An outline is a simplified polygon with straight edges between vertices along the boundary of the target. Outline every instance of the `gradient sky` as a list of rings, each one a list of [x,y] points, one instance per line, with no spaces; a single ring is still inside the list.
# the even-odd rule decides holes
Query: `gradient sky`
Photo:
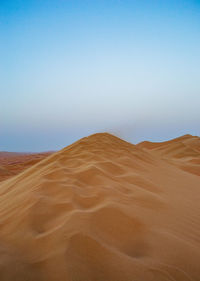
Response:
[[[0,150],[15,151],[39,151],[59,149],[84,136],[97,132],[108,131],[134,143],[144,140],[161,141],[188,133],[200,136],[200,1],[154,0],[50,0],[0,0]]]

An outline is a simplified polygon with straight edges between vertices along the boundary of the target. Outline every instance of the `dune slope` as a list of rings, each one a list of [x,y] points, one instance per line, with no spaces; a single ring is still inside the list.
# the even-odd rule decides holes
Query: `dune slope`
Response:
[[[15,175],[32,166],[37,163],[51,154],[53,153],[51,152],[37,153],[25,153],[5,152],[0,152],[0,181],[6,180],[7,179]]]
[[[93,135],[79,141],[48,157],[37,164],[16,176],[0,183],[0,280],[5,281],[47,281],[155,281],[178,280],[183,281],[200,280],[200,209],[199,205],[200,195],[200,176],[184,170],[170,156],[166,159],[161,155],[139,145],[135,146],[107,133]],[[187,162],[195,158],[192,156]]]
[[[138,144],[137,147],[141,148],[145,151],[147,151],[154,155],[166,160],[172,164],[176,165],[178,167],[183,170],[196,175],[200,176],[200,138],[196,136],[188,135],[184,135],[184,136],[168,141],[163,142],[159,143],[155,143],[146,141]]]

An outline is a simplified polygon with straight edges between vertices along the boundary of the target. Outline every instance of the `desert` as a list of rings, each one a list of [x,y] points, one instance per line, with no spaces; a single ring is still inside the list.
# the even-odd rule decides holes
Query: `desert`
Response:
[[[25,153],[5,152],[0,152],[0,182],[19,173],[25,169],[29,167],[30,167],[38,162],[51,154],[53,152],[37,153]]]
[[[182,0],[154,1],[112,0],[0,0],[0,32],[1,36],[0,53],[0,235],[0,281],[200,281],[200,87],[200,1]]]
[[[115,281],[200,281],[200,204],[200,138],[196,136],[186,135],[172,140],[159,143],[145,142],[135,145],[108,133],[98,133],[81,139],[59,151],[46,155],[42,154],[30,160],[34,156],[27,156],[30,162],[7,178],[1,178],[0,189],[0,281],[6,281]],[[8,155],[4,155],[1,165],[7,161]],[[18,154],[11,156],[20,158]]]

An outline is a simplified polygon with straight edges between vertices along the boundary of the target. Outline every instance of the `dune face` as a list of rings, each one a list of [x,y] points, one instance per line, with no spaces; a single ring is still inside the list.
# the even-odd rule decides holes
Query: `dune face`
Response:
[[[141,148],[144,150],[149,152],[155,156],[157,156],[156,155],[165,160],[169,160],[167,161],[175,165],[183,170],[199,176],[200,176],[200,138],[196,136],[186,135],[183,136],[169,141],[168,141],[160,143],[155,143],[146,141],[139,144],[136,146]]]
[[[194,165],[199,172],[200,160],[199,138],[188,136],[165,143],[160,144],[144,143],[133,145],[107,133],[93,135],[79,141],[48,157],[32,167],[0,184],[0,281],[7,281],[62,281],[155,281],[178,280],[183,281],[200,280],[200,179],[198,172],[194,172]],[[188,170],[189,166],[192,172]]]
[[[19,173],[37,163],[41,160],[50,155],[53,152],[37,153],[25,153],[5,152],[0,152],[0,181],[2,181],[11,177]]]

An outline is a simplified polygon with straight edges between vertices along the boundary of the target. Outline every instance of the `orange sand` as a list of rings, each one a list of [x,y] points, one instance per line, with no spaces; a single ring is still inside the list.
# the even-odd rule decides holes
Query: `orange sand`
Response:
[[[200,280],[200,152],[200,138],[188,135],[168,142],[154,144],[147,142],[137,145],[133,145],[106,133],[93,135],[83,139],[50,156],[16,176],[4,181],[0,185],[0,281],[127,281],[196,281]]]
[[[11,177],[19,173],[37,163],[41,160],[50,155],[53,152],[37,153],[22,153],[4,152],[0,152],[0,181],[2,181]]]

